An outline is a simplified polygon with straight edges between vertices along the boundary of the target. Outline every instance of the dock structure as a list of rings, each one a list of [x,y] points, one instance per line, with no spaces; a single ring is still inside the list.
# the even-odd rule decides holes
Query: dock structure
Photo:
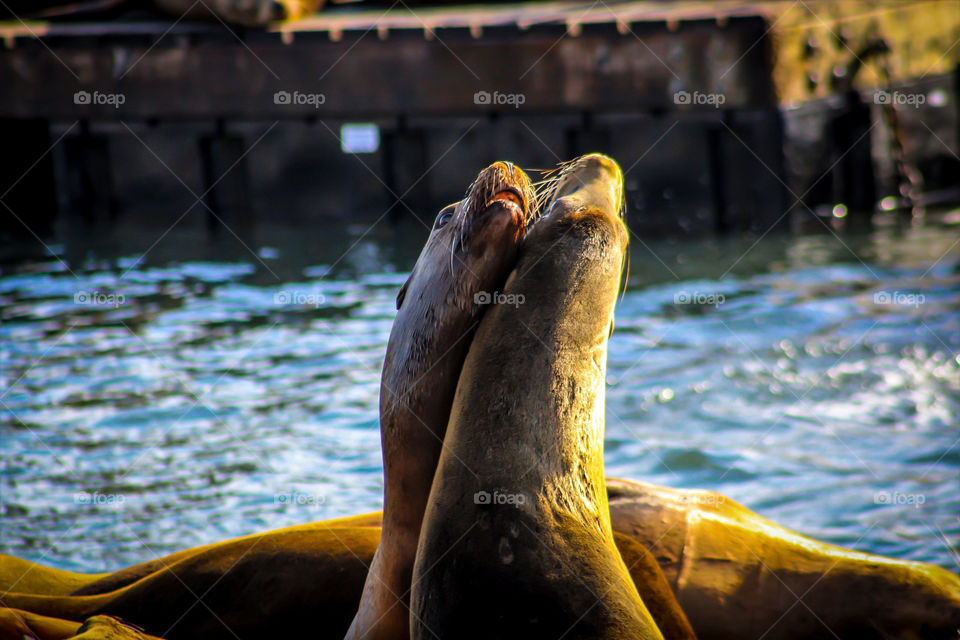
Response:
[[[160,22],[58,23],[11,22],[0,25],[0,126],[8,143],[0,163],[0,216],[4,230],[40,233],[61,213],[94,223],[130,214],[165,223],[189,213],[209,226],[257,220],[415,216],[428,221],[439,206],[460,197],[465,177],[496,159],[509,159],[527,168],[547,168],[589,150],[609,153],[625,168],[630,226],[637,231],[762,231],[785,224],[805,184],[793,184],[784,156],[790,117],[784,118],[783,104],[861,90],[865,73],[846,87],[814,80],[814,65],[855,70],[858,47],[887,21],[903,25],[903,4],[854,2],[867,8],[858,20],[838,18],[826,3],[809,0],[806,13],[786,2],[601,0],[445,7],[337,7],[296,22],[245,30],[217,23]],[[928,68],[957,97],[950,70],[958,57],[944,44],[942,57]],[[812,40],[836,28],[842,43],[811,52]],[[955,25],[939,18],[929,37],[947,42]],[[926,54],[893,70],[898,80],[928,60]],[[950,2],[932,1],[923,10],[952,16]],[[909,35],[892,30],[891,49]]]

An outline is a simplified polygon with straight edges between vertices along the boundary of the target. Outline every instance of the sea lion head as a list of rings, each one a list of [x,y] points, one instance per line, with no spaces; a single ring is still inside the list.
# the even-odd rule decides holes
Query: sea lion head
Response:
[[[416,428],[422,430],[421,422],[426,422],[437,437],[442,438],[459,371],[480,316],[495,298],[515,263],[521,243],[534,212],[535,195],[529,179],[523,170],[509,162],[496,162],[481,171],[467,189],[463,199],[440,210],[418,259],[396,298],[397,314],[388,344],[381,385],[381,423],[390,424],[396,410],[411,411],[418,417]],[[393,445],[384,440],[385,451]]]
[[[489,301],[493,288],[503,282],[513,265],[522,239],[534,214],[535,195],[529,179],[523,170],[510,162],[495,162],[482,171],[468,188],[463,199],[440,210],[435,220],[428,239],[409,278],[397,295],[397,307],[400,311],[411,294],[431,298],[431,302],[441,304],[434,309],[453,307],[473,313]]]
[[[619,166],[614,160],[603,154],[592,153],[562,164],[555,170],[556,176],[545,182],[538,197],[538,204],[544,218],[556,212],[560,218],[564,212],[588,206],[615,213],[622,220],[624,216],[625,204],[623,193],[623,174]]]

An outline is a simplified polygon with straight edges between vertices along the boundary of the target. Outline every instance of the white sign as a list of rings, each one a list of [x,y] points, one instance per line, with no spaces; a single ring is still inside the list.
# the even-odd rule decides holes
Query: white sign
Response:
[[[351,123],[342,125],[341,130],[341,148],[344,153],[374,153],[378,150],[380,142],[380,137],[378,125],[371,123]]]

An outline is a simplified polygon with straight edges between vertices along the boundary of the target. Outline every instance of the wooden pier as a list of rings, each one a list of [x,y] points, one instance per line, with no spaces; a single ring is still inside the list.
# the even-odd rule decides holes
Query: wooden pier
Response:
[[[618,2],[569,2],[429,8],[335,8],[300,21],[260,30],[184,22],[37,23],[13,22],[0,25],[0,127],[7,143],[0,171],[2,229],[40,233],[62,213],[95,223],[133,214],[164,224],[188,212],[197,225],[247,221],[394,216],[432,217],[435,208],[460,196],[467,176],[494,159],[508,159],[530,168],[545,168],[589,150],[609,153],[624,166],[631,227],[639,231],[728,231],[785,225],[798,193],[784,160],[785,122],[781,106],[803,89],[781,71],[790,53],[775,45],[774,36],[801,41],[805,26],[779,2],[753,3],[736,0],[655,2],[634,0]],[[956,56],[949,52],[931,70],[954,69]],[[848,61],[851,56],[834,46],[827,57]],[[817,100],[824,87],[806,88]],[[947,73],[947,90],[957,94]],[[940,11],[950,3],[931,2]]]

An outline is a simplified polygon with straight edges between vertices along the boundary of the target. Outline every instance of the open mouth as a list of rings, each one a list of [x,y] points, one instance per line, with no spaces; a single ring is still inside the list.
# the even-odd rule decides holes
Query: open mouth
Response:
[[[519,189],[510,185],[506,185],[492,197],[486,206],[491,206],[494,202],[499,201],[516,210],[521,220],[524,220],[527,208],[526,203]]]
[[[467,244],[476,229],[485,228],[491,220],[496,219],[498,228],[504,224],[516,230],[518,237],[522,237],[526,232],[534,216],[536,199],[534,191],[525,173],[517,167],[509,163],[497,162],[482,171],[468,189],[464,198],[458,206],[457,223],[453,248],[457,250],[460,246]],[[511,219],[510,223],[500,217],[505,213]]]

